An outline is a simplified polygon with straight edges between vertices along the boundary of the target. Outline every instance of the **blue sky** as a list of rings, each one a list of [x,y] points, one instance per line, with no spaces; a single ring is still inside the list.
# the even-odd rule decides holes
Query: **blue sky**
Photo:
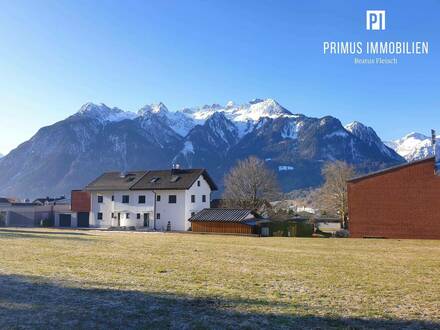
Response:
[[[148,103],[163,101],[172,111],[187,106],[217,103],[225,104],[229,99],[242,104],[254,98],[272,97],[289,110],[311,116],[333,115],[345,123],[356,120],[372,126],[383,139],[394,139],[414,130],[428,134],[431,127],[440,128],[440,56],[438,51],[440,44],[440,0],[404,1],[399,0],[331,1],[124,1],[10,1],[0,0],[0,92],[1,108],[0,153],[5,153],[31,137],[40,127],[54,123],[77,111],[83,103],[90,101],[133,111]],[[430,52],[429,56],[402,56],[397,65],[353,65],[351,56],[323,56],[321,43],[327,40],[401,40],[429,40]],[[366,9],[385,9],[387,13],[387,30],[378,32],[365,30],[365,13]]]

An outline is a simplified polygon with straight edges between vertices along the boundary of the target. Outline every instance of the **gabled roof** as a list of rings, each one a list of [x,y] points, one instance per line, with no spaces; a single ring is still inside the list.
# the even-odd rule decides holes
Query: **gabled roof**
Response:
[[[62,196],[58,197],[51,197],[39,198],[35,199],[32,203],[37,204],[42,204],[44,205],[46,203],[54,203],[60,201],[65,201],[67,200],[65,196]]]
[[[189,189],[200,176],[203,176],[212,190],[218,190],[216,185],[205,169],[173,169],[171,170],[157,170],[149,171],[138,181],[130,187],[133,190],[184,190]]]
[[[195,221],[218,222],[242,222],[253,219],[254,217],[252,213],[252,210],[240,209],[213,208],[212,208],[204,209],[191,217],[188,221]]]
[[[125,173],[125,176],[121,176],[121,172],[109,172],[105,173],[86,186],[86,190],[90,191],[113,190],[185,190],[190,188],[198,178],[202,175],[208,183],[212,190],[217,190],[217,187],[205,169],[170,169],[168,170],[136,171]]]
[[[349,182],[355,182],[363,180],[372,177],[384,174],[398,170],[407,167],[415,165],[426,162],[431,162],[431,160],[434,164],[435,158],[436,157],[429,157],[423,159],[410,162],[395,166],[391,167],[381,170],[373,172],[368,173],[368,174],[355,177],[349,180],[346,181]],[[433,174],[434,172],[434,167],[433,169]]]
[[[10,199],[2,197],[0,197],[0,204],[11,204],[12,202]]]
[[[123,177],[120,172],[108,172],[104,173],[96,179],[87,185],[85,189],[88,190],[129,190],[131,186],[141,179],[148,171],[136,171],[124,173]]]

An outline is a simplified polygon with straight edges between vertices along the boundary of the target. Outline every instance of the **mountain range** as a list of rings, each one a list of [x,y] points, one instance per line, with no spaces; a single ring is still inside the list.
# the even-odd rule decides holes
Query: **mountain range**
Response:
[[[394,150],[408,161],[413,161],[425,158],[434,155],[434,152],[432,144],[432,138],[422,134],[414,132],[408,134],[402,138],[394,141],[385,142],[386,145]],[[437,136],[438,143],[440,143],[440,137]]]
[[[240,106],[230,102],[223,106],[216,104],[171,111],[162,103],[144,106],[136,113],[109,107],[104,104],[85,103],[78,112],[59,122],[40,129],[34,136],[0,159],[0,195],[8,196],[27,197],[67,194],[73,189],[80,189],[104,171],[125,171],[143,169],[171,168],[172,164],[178,164],[182,167],[206,167],[221,188],[225,173],[239,160],[254,155],[266,161],[267,165],[277,173],[283,191],[317,186],[322,183],[321,168],[328,161],[341,160],[354,164],[361,173],[403,163],[405,159],[381,141],[373,129],[356,121],[344,127],[338,119],[330,116],[315,118],[291,112],[272,99],[256,99]]]

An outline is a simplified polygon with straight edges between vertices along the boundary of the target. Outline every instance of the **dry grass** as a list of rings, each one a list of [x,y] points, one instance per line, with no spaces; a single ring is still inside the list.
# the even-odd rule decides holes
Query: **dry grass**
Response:
[[[8,229],[0,229],[0,328],[200,328],[440,328],[440,241],[327,239],[264,238],[175,234],[121,233],[35,229]]]

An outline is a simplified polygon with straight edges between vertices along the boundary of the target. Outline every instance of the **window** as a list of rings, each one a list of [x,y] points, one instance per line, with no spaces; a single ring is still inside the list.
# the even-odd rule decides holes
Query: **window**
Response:
[[[102,195],[98,195],[97,197],[98,199],[98,203],[103,203],[103,196]]]
[[[197,186],[199,186],[200,188],[201,184],[200,180],[199,179],[197,182]]]
[[[141,204],[145,204],[146,200],[146,199],[145,195],[142,195],[138,196],[138,203]]]
[[[141,217],[140,213],[137,213],[137,219],[140,219],[140,215]]]
[[[115,215],[112,211],[111,216],[112,219],[115,218]]]
[[[100,220],[104,219],[103,218],[103,215],[100,211],[97,215],[97,219]]]
[[[111,196],[111,201],[114,201],[114,195]]]
[[[206,195],[202,195],[202,202],[206,202]]]
[[[191,217],[195,215],[195,212],[191,212]]]
[[[195,203],[195,195],[191,195],[191,203]]]
[[[157,213],[156,218],[159,219],[160,219],[160,213]]]
[[[169,195],[169,203],[176,203],[177,199],[176,195]]]
[[[124,203],[128,204],[129,202],[129,195],[123,195],[122,198],[122,203]]]
[[[126,219],[130,219],[130,213],[126,213]]]
[[[161,196],[159,195],[156,196],[156,201],[159,202],[161,201]]]

